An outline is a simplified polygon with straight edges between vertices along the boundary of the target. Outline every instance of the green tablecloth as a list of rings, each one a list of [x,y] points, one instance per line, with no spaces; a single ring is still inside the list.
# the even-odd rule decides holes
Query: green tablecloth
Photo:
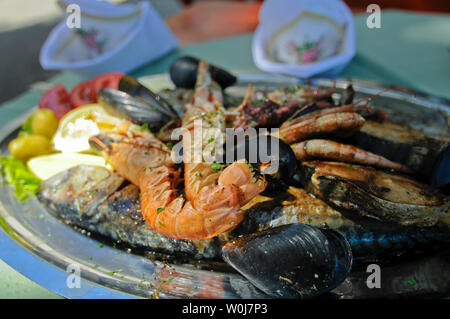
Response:
[[[366,25],[366,13],[356,16],[357,55],[341,74],[342,76],[366,78],[398,86],[407,87],[450,99],[450,15],[426,14],[416,14],[399,11],[382,11],[380,29],[369,29]],[[136,77],[147,75],[167,72],[170,65],[177,56],[188,54],[203,58],[227,69],[256,71],[251,54],[251,46],[252,34],[240,36],[183,47],[156,62],[144,66],[132,73]],[[0,260],[0,298],[42,298],[57,297],[55,294],[39,286],[21,275]],[[38,103],[42,92],[37,89],[32,89],[15,99],[3,104],[0,108],[0,126],[4,125],[14,118]],[[64,72],[52,79],[50,83],[54,84],[60,82],[70,88],[83,79],[69,72]]]

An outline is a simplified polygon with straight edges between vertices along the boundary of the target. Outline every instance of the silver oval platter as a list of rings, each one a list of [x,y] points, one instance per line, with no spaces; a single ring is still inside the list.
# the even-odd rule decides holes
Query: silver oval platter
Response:
[[[71,298],[227,298],[267,298],[243,277],[220,261],[206,264],[195,262],[180,263],[151,258],[131,247],[119,247],[81,229],[76,229],[52,215],[35,197],[22,204],[16,199],[11,188],[2,183],[0,193],[0,258],[28,278],[64,297]],[[449,259],[450,254],[446,251],[403,265],[395,265],[386,271],[385,289],[368,289],[365,285],[367,274],[364,270],[356,271],[342,284],[327,295],[332,298],[369,298],[393,295],[399,291],[406,292],[410,289],[412,295],[436,293],[446,296],[450,291],[450,271],[438,274],[433,272],[433,265]],[[374,98],[373,103],[387,109],[391,116],[401,119],[405,114],[416,120],[409,121],[409,126],[434,134],[444,133],[449,135],[450,101],[415,92],[415,96],[406,92],[393,90]],[[225,91],[232,96],[243,96],[249,83],[261,88],[272,88],[298,84],[298,79],[264,74],[248,74],[236,72],[239,76],[239,83]],[[315,85],[343,89],[351,82],[356,92],[356,99],[377,93],[387,88],[382,84],[356,79],[341,79],[335,80],[319,79],[311,82]],[[8,144],[29,114],[24,114],[0,130],[0,145],[2,154],[8,154]],[[170,86],[167,75],[154,75],[138,79],[141,83],[156,91]],[[408,281],[414,274],[414,262],[419,267],[428,267],[427,287],[417,291],[419,285],[408,285]],[[438,281],[445,282],[433,286]]]

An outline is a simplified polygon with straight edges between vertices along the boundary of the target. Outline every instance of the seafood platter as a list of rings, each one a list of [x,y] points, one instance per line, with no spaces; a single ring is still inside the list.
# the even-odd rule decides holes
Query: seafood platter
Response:
[[[121,73],[107,74],[78,85],[69,93],[59,84],[44,94],[39,106],[1,129],[1,155],[0,233],[34,256],[63,271],[75,265],[90,288],[101,287],[130,296],[153,298],[365,298],[448,297],[450,290],[450,156],[449,101],[404,89],[358,79],[317,79],[302,83],[294,78],[268,74],[250,74],[224,70],[205,61],[186,56],[176,59],[166,74],[137,79]],[[62,295],[78,297],[68,289]]]

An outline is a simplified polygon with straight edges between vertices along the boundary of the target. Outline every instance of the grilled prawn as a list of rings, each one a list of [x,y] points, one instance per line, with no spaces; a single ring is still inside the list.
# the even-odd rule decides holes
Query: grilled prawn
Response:
[[[389,160],[379,155],[366,151],[354,146],[340,143],[329,140],[317,139],[313,139],[291,145],[297,159],[302,161],[314,158],[319,158],[328,159],[352,163],[356,163],[369,165],[406,172],[410,171],[406,166]]]
[[[210,142],[204,138],[195,138],[194,125],[196,120],[205,128],[213,129],[219,136],[225,132],[225,122],[221,92],[216,83],[211,81],[207,64],[202,62],[199,66],[199,73],[195,92],[191,103],[187,105],[182,125],[188,132],[183,138],[183,148],[185,156],[185,191],[186,199],[178,194],[177,187],[180,181],[180,171],[171,157],[171,151],[150,133],[143,137],[135,136],[129,137],[117,135],[91,137],[91,144],[101,148],[111,164],[117,172],[139,187],[141,191],[141,210],[146,221],[153,229],[171,238],[193,240],[213,237],[233,229],[243,220],[244,213],[240,208],[265,189],[266,183],[264,179],[255,176],[247,163],[234,163],[226,168],[219,164],[219,168],[203,161],[195,162],[195,151],[203,152]]]

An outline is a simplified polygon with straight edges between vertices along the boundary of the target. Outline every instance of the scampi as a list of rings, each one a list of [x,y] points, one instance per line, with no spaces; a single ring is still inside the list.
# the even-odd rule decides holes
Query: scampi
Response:
[[[140,193],[138,188],[131,184],[126,185],[125,179],[119,175],[101,167],[82,165],[63,172],[41,183],[38,197],[42,203],[46,205],[53,214],[62,219],[68,221],[72,224],[106,237],[114,242],[118,241],[130,247],[136,247],[149,251],[189,258],[200,259],[214,258],[219,256],[220,248],[216,239],[193,241],[176,240],[165,236],[153,230],[143,218],[140,207]]]

